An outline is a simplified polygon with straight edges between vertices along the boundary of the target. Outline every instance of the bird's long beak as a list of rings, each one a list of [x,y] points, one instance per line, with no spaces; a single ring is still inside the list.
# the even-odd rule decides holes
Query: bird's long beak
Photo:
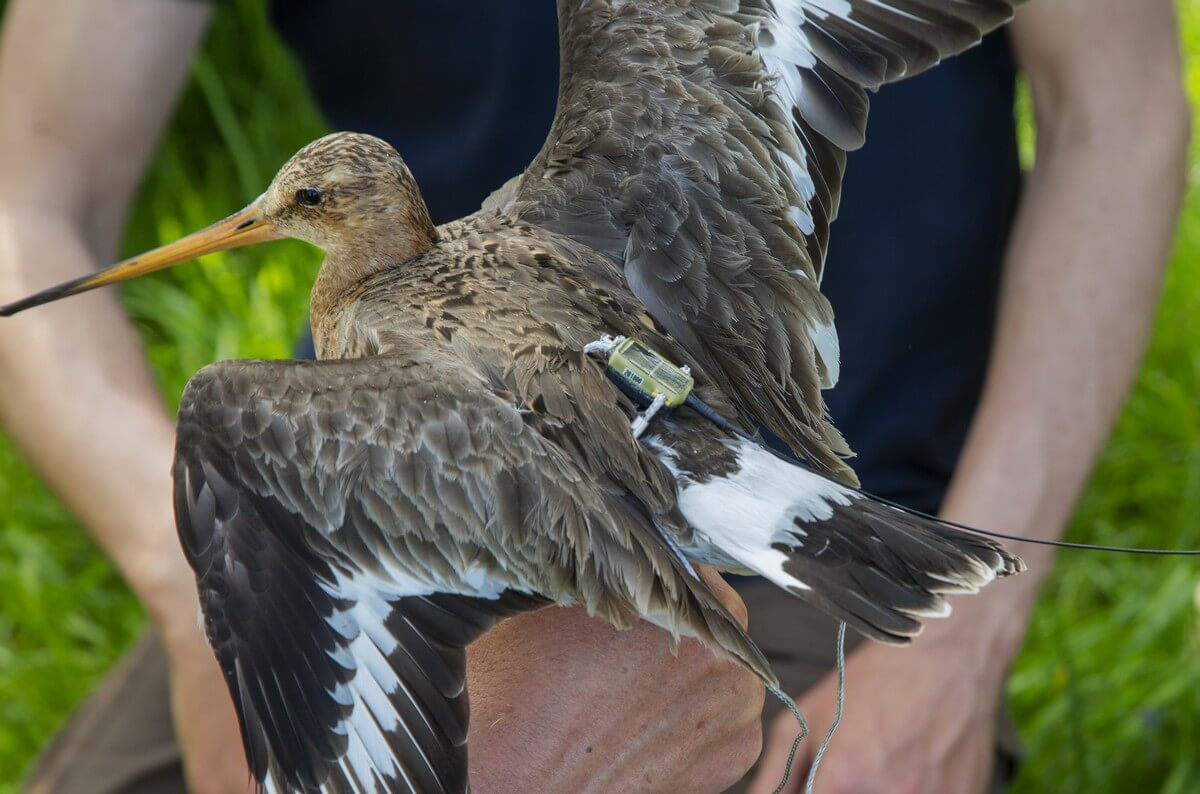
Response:
[[[283,238],[273,223],[264,216],[258,200],[244,209],[204,229],[161,247],[118,263],[96,273],[69,281],[7,305],[0,306],[0,316],[10,316],[27,309],[103,286],[137,277],[215,252]]]

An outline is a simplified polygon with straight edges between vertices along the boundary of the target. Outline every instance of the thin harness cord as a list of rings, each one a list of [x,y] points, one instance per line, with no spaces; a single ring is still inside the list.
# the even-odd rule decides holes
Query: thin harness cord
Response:
[[[837,686],[835,715],[830,726],[816,752],[807,777],[805,789],[805,794],[813,794],[815,780],[818,768],[825,753],[839,725],[843,715],[845,696],[845,637],[847,624],[843,621],[839,623],[837,638]]]
[[[793,699],[786,693],[777,687],[766,687],[767,691],[783,703],[788,710],[800,725],[800,731],[792,743],[785,765],[783,777],[772,794],[781,794],[790,778],[792,767],[800,744],[809,734],[809,728],[807,722]]]
[[[832,723],[824,736],[811,764],[805,781],[805,794],[812,794],[819,765],[840,723],[844,711],[845,689],[845,644],[846,622],[839,622],[837,637],[836,667],[837,673],[836,709]],[[810,734],[807,722],[792,698],[778,688],[768,686],[768,691],[783,703],[800,725],[801,730],[793,742],[786,761],[783,777],[773,794],[781,794],[789,779],[799,745]]]
[[[837,675],[836,705],[834,718],[815,755],[806,777],[805,794],[812,794],[819,765],[840,723],[844,710],[845,688],[845,644],[846,622],[839,622],[836,657]],[[781,794],[789,779],[799,745],[809,734],[808,724],[793,699],[780,689],[771,687],[767,690],[783,703],[797,721],[801,730],[793,742],[786,761],[783,777],[773,794]],[[685,403],[720,428],[737,436],[757,444],[757,440],[731,423],[692,393],[686,398]],[[764,447],[779,457],[784,457],[768,447]]]
[[[925,513],[859,489],[854,489],[871,499],[909,514],[924,518],[968,532],[1006,540],[1041,545],[1096,551],[1133,554],[1165,556],[1200,556],[1200,549],[1153,549],[1092,544],[1025,537],[986,530],[962,524]]]
[[[1200,556],[1200,549],[1153,549],[1092,544],[1026,537],[977,528],[945,519],[917,510],[857,488],[849,489],[880,503],[909,514],[971,533],[1010,541],[1065,548],[1105,552],[1161,556]],[[738,437],[756,444],[777,457],[794,465],[804,465],[802,461],[797,461],[766,445],[756,438],[730,422],[692,393],[687,398],[685,404],[722,429]]]

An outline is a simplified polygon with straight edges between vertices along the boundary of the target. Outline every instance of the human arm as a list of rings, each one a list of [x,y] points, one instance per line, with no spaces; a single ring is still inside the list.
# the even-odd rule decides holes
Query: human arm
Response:
[[[81,0],[15,0],[9,6],[0,47],[0,288],[6,300],[93,270],[113,259],[131,197],[188,68],[188,55],[203,29],[205,16],[196,4],[122,0],[101,6]],[[0,340],[0,415],[8,434],[85,525],[145,602],[153,608],[185,570],[171,526],[168,463],[173,445],[173,425],[163,409],[140,345],[111,290],[5,320]],[[164,493],[163,500],[145,499],[145,493]]]
[[[193,791],[221,791],[245,787],[246,772],[229,731],[237,732],[230,703],[210,693],[224,691],[220,675],[197,624],[193,578],[179,550],[169,498],[174,431],[148,369],[139,342],[113,291],[102,291],[2,321],[0,337],[0,418],[7,433],[107,554],[148,609],[170,660],[173,703]],[[208,13],[204,4],[155,0],[13,0],[8,6],[0,48],[0,301],[15,299],[43,287],[91,271],[114,258],[130,201],[184,78]]]
[[[1169,0],[1130,4],[1121,0],[1034,0],[1020,9],[1011,31],[1017,56],[1030,81],[1037,117],[1037,161],[1027,179],[1006,262],[996,335],[984,393],[942,512],[947,519],[1031,537],[1058,537],[1124,399],[1146,342],[1183,186],[1189,114],[1182,90],[1176,26]],[[978,597],[956,601],[954,618],[928,623],[924,635],[907,650],[866,644],[849,659],[847,675],[852,689],[845,719],[820,771],[825,791],[980,791],[991,764],[994,718],[1008,665],[1018,649],[1041,581],[1053,562],[1048,548],[1025,544],[1016,549],[1029,562],[1029,572],[997,584]],[[756,791],[770,791],[792,730],[781,720],[772,731]],[[801,704],[819,731],[832,717],[833,681],[827,678]]]

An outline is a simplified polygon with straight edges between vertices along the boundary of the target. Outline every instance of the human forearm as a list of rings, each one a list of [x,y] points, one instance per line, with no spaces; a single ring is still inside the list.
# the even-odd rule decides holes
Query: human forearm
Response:
[[[171,526],[169,471],[173,438],[172,426],[146,368],[140,344],[112,294],[96,294],[6,320],[0,339],[0,419],[7,433],[117,565],[141,597],[156,611],[179,599],[190,579]],[[91,270],[96,264],[77,235],[60,221],[33,213],[0,208],[0,290],[4,299],[16,298],[36,287]],[[24,265],[36,261],[37,271]]]
[[[995,338],[983,395],[942,511],[947,519],[1004,532],[1044,538],[1058,536],[1121,404],[1145,344],[1181,192],[1187,122],[1170,0],[1040,0],[1021,6],[1011,32],[1018,59],[1029,77],[1038,117],[1038,162],[1027,180],[1006,261]],[[955,599],[951,618],[930,622],[911,647],[896,649],[866,642],[847,659],[846,677],[856,696],[848,697],[842,727],[822,766],[822,787],[829,791],[983,792],[991,785],[996,714],[1008,665],[1020,642],[1039,585],[1053,559],[1046,547],[1014,543],[1031,570],[989,586],[978,597]],[[833,713],[836,680],[831,673],[800,702],[815,725],[827,724]],[[776,770],[786,755],[791,728],[781,721],[771,731],[765,769]],[[768,774],[757,779],[755,792],[771,790]]]
[[[172,422],[163,409],[136,336],[111,291],[83,296],[0,322],[0,423],[120,569],[149,609],[168,656],[172,707],[190,792],[246,791],[248,775],[238,744],[236,720],[217,665],[197,625],[195,582],[181,554],[171,517],[169,469],[173,443]],[[188,69],[190,55],[204,29],[209,3],[149,0],[9,0],[0,41],[0,301],[9,301],[112,261],[123,229],[126,209]]]
[[[187,69],[189,51],[202,32],[207,14],[204,4],[119,0],[97,5],[86,0],[14,0],[8,4],[0,47],[0,301],[13,300],[53,283],[94,270],[115,255],[126,208]],[[0,421],[9,435],[115,562],[159,619],[163,612],[186,612],[189,577],[172,530],[168,473],[173,434],[134,333],[112,293],[87,296],[2,321],[0,336]],[[142,31],[131,41],[128,31]]]
[[[944,508],[947,519],[1044,539],[1059,536],[1125,397],[1147,340],[1182,191],[1189,114],[1182,95],[1169,10],[1159,6],[1166,42],[1119,57],[1110,75],[1065,69],[1030,74],[1038,117],[1038,156],[1026,186],[1008,254],[995,343],[984,395]],[[1003,666],[1017,649],[1040,582],[1053,562],[1050,548],[1025,544],[1019,548],[1031,571],[955,608],[960,617],[930,631],[986,636],[997,653],[982,654]],[[1041,63],[1037,42],[1025,47],[1026,59]],[[1109,19],[1103,25],[1127,30]],[[1095,40],[1085,46],[1106,50]]]

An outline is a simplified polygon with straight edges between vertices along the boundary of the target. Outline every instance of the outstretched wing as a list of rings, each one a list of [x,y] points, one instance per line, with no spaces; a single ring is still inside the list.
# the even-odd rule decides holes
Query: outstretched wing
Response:
[[[818,290],[830,223],[836,216],[846,152],[863,144],[869,89],[921,71],[977,42],[983,34],[1008,19],[1017,0],[559,0],[562,71],[558,112],[546,145],[522,178],[493,197],[490,205],[584,242],[622,263],[629,286],[661,324],[724,379],[723,385],[746,417],[760,421],[821,469],[853,482],[854,475],[840,459],[850,452],[828,420],[819,390],[837,381],[839,355],[831,308]]]
[[[432,353],[411,356],[318,362],[223,362],[194,376],[181,401],[174,472],[176,518],[185,553],[196,573],[206,628],[237,708],[250,767],[259,781],[285,791],[359,792],[392,791],[459,792],[467,790],[467,707],[463,648],[503,616],[553,600],[573,600],[620,626],[643,615],[726,648],[765,672],[765,664],[701,582],[688,579],[643,503],[615,483],[597,483],[571,457],[530,427],[518,407],[489,390],[477,375]]]
[[[393,362],[320,364],[230,362],[205,369],[189,383],[180,412],[175,469],[177,523],[186,554],[197,575],[206,627],[239,713],[248,758],[256,778],[282,790],[341,792],[405,791],[456,792],[467,790],[465,647],[501,617],[545,602],[517,591],[529,586],[476,538],[501,502],[514,512],[541,498],[520,475],[532,456],[512,443],[521,421],[469,392],[449,404],[436,387],[399,387]]]

